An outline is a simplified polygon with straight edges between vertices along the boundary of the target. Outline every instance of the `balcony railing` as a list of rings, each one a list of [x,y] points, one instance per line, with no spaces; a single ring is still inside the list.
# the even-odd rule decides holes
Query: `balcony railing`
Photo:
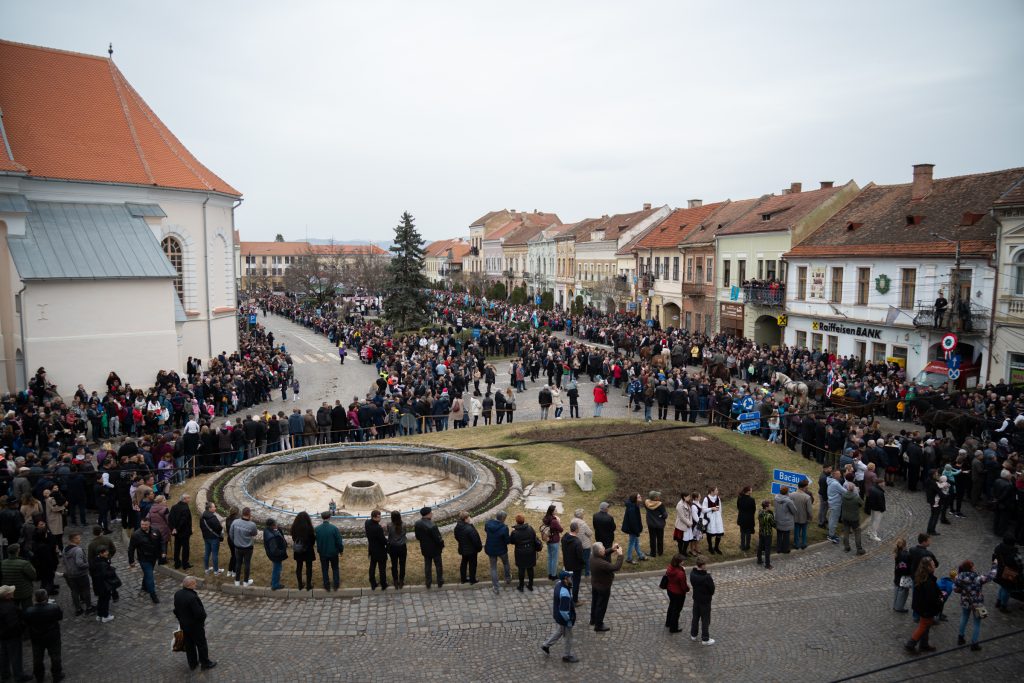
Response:
[[[770,284],[746,284],[742,286],[744,303],[772,307],[780,307],[784,306],[785,300],[785,285],[776,283]]]
[[[976,335],[987,334],[990,322],[991,312],[988,308],[973,303],[960,307],[958,311],[951,305],[946,308],[937,317],[934,304],[928,304],[919,301],[915,307],[914,325],[919,328],[930,328],[954,331],[961,335]]]
[[[708,287],[707,283],[699,282],[683,282],[681,285],[683,295],[693,297],[702,297],[708,295]]]

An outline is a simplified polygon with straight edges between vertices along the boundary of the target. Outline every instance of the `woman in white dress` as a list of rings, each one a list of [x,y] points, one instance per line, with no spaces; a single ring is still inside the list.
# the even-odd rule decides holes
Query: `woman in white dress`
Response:
[[[701,503],[702,507],[708,511],[709,522],[706,531],[708,548],[708,552],[712,554],[723,554],[719,547],[721,540],[724,535],[724,525],[719,491],[717,487],[711,487]]]

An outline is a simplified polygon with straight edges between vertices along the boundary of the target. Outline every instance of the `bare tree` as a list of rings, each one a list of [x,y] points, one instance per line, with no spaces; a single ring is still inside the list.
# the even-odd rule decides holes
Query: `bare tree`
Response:
[[[343,255],[332,245],[308,245],[305,251],[294,258],[292,263],[285,272],[284,283],[286,290],[297,294],[300,299],[313,302],[319,307],[335,299],[338,287],[345,282],[345,265]]]
[[[367,293],[375,295],[382,293],[389,277],[388,260],[387,254],[380,254],[371,246],[356,247],[356,252],[347,257],[345,264],[344,280],[346,284],[364,289]]]

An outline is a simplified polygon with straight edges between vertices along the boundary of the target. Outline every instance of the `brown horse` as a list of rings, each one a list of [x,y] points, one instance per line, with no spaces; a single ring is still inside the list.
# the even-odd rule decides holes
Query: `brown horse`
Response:
[[[706,371],[707,375],[710,380],[720,379],[723,384],[727,385],[731,383],[731,376],[727,365],[723,363],[712,363],[707,366]]]

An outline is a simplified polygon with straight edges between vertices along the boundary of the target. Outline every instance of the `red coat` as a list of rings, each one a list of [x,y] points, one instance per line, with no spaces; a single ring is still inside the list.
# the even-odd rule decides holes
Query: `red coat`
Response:
[[[599,385],[594,387],[593,393],[594,399],[594,403],[598,404],[602,404],[607,402],[607,397],[606,392],[603,386]]]
[[[684,595],[688,593],[690,589],[688,585],[685,570],[679,567],[669,565],[666,570],[668,578],[668,592],[677,595]]]

